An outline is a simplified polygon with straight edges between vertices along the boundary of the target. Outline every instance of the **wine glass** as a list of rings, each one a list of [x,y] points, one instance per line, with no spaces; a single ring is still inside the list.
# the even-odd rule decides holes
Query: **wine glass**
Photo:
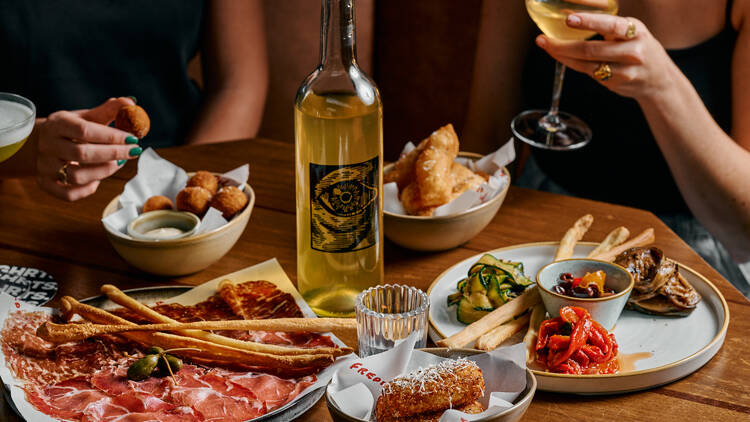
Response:
[[[559,111],[559,104],[566,65],[556,61],[555,76],[550,110],[527,110],[515,117],[511,123],[511,129],[516,138],[535,147],[552,150],[571,150],[583,147],[591,140],[592,132],[588,125],[579,118],[568,113]],[[525,0],[528,13],[543,33],[552,38],[566,40],[583,40],[595,35],[595,31],[590,31],[571,28],[566,23],[567,15],[578,12],[616,14],[618,9],[617,0]]]
[[[33,103],[25,98],[14,94],[4,93],[0,92],[0,163],[8,159],[16,153],[24,144],[34,127],[36,109]]]

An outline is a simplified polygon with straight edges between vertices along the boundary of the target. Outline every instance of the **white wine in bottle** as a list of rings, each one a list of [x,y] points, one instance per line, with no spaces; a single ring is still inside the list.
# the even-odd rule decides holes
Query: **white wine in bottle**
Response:
[[[362,290],[380,283],[383,278],[382,189],[382,108],[376,85],[357,67],[354,31],[354,17],[352,0],[322,0],[321,63],[306,79],[298,91],[295,103],[295,140],[297,231],[297,273],[298,289],[314,311],[320,316],[354,316],[354,299]]]

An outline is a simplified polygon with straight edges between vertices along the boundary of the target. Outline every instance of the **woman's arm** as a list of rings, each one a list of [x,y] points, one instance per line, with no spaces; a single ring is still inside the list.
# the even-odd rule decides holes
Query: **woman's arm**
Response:
[[[268,83],[268,69],[262,0],[215,0],[207,3],[208,9],[201,55],[203,68],[205,96],[195,124],[188,140],[190,144],[209,143],[254,137],[259,129],[262,118]]]
[[[575,14],[568,17],[568,26],[592,29],[604,35],[606,40],[579,42],[554,40],[544,36],[538,37],[538,44],[554,57],[575,70],[591,75],[601,62],[610,63],[614,77],[601,83],[613,91],[637,100],[664,155],[680,190],[692,212],[706,227],[726,245],[737,261],[750,260],[750,113],[750,84],[742,78],[750,63],[750,27],[743,21],[740,27],[733,62],[733,139],[718,126],[689,81],[671,60],[664,49],[643,24],[635,19],[591,14]],[[636,38],[628,39],[627,32],[630,21],[636,25]],[[748,0],[737,0],[738,6],[747,9]]]

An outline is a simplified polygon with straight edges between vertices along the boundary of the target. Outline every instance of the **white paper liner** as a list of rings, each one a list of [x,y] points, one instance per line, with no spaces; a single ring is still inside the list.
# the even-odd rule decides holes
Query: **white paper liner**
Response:
[[[237,272],[214,279],[198,286],[180,295],[163,301],[163,303],[178,302],[187,306],[203,301],[215,293],[220,281],[227,279],[237,283],[252,280],[266,280],[274,283],[280,290],[292,294],[305,317],[317,317],[297,291],[275,258]],[[26,400],[25,393],[22,389],[23,381],[15,378],[7,366],[5,357],[0,347],[0,376],[6,388],[10,393],[14,405],[24,419],[28,421],[50,422],[58,420],[40,412]],[[316,375],[316,382],[302,391],[291,401],[273,412],[283,411],[305,395],[328,384],[335,372],[340,368],[346,367],[349,361],[357,357],[353,354],[338,358],[333,364]],[[40,311],[51,314],[58,313],[56,309],[45,307],[38,307],[20,302],[5,293],[0,293],[0,329],[5,326],[5,321],[11,312],[18,310],[31,311]],[[344,346],[343,342],[330,333],[326,333],[338,346]]]
[[[147,199],[156,195],[164,195],[175,203],[176,196],[186,185],[188,178],[187,173],[181,168],[162,158],[152,148],[147,148],[138,159],[138,171],[136,176],[126,183],[119,200],[120,209],[102,219],[102,223],[115,233],[123,237],[133,239],[127,232],[127,227],[130,222],[139,215],[140,210]],[[220,227],[227,223],[221,212],[210,207],[208,212],[202,218],[197,234],[204,233]],[[242,186],[247,182],[249,175],[249,165],[246,164],[219,176],[223,185]]]
[[[437,364],[447,359],[428,353],[413,349],[416,339],[416,334],[412,334],[409,338],[391,350],[361,359],[353,358],[346,361],[346,366],[336,372],[328,388],[331,398],[339,409],[347,415],[361,419],[375,421],[374,407],[384,382],[417,369]],[[440,422],[456,422],[492,417],[513,406],[513,401],[522,393],[526,386],[525,344],[520,343],[512,346],[498,348],[493,351],[466,357],[477,364],[482,370],[485,383],[485,396],[479,399],[486,411],[478,414],[468,414],[455,410],[448,410],[440,417]]]
[[[435,209],[432,216],[443,216],[456,214],[485,203],[504,190],[509,183],[509,177],[503,173],[502,169],[516,158],[512,139],[494,152],[475,161],[464,157],[458,157],[454,160],[464,165],[473,171],[482,171],[490,175],[490,179],[476,190],[467,190],[451,201]],[[383,184],[383,193],[384,210],[395,214],[408,215],[398,197],[398,188],[395,182]],[[402,156],[415,148],[414,144],[410,142],[403,147]]]

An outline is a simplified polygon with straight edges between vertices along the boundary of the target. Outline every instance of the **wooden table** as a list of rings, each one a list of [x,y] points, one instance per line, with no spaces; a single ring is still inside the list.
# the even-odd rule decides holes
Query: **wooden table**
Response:
[[[60,286],[59,294],[81,298],[99,294],[99,285],[106,283],[131,288],[178,283],[195,285],[276,256],[293,281],[296,275],[293,145],[264,139],[159,150],[161,155],[188,170],[225,171],[247,162],[251,165],[250,182],[258,197],[245,234],[225,257],[204,271],[186,277],[167,279],[144,274],[127,265],[108,244],[100,219],[105,204],[121,191],[125,182],[135,174],[135,162],[130,162],[112,178],[103,182],[94,196],[72,204],[54,199],[40,191],[32,180],[8,180],[0,182],[0,263],[36,267],[53,274]],[[590,421],[632,420],[647,421],[731,421],[750,419],[750,360],[746,351],[750,334],[750,302],[746,299],[651,213],[631,208],[512,187],[496,218],[480,235],[461,247],[449,251],[429,254],[404,250],[391,243],[386,244],[386,281],[407,283],[426,290],[435,277],[452,264],[483,251],[519,243],[559,239],[574,220],[584,213],[594,214],[595,223],[583,240],[598,241],[617,225],[627,226],[634,234],[652,226],[656,231],[657,245],[667,251],[669,256],[693,268],[713,281],[723,293],[730,307],[731,321],[724,346],[708,364],[696,373],[672,384],[644,392],[602,397],[585,397],[537,392],[525,421],[585,420]],[[300,419],[313,421],[330,421],[325,403],[321,401]],[[5,402],[0,400],[0,421],[19,421]]]

